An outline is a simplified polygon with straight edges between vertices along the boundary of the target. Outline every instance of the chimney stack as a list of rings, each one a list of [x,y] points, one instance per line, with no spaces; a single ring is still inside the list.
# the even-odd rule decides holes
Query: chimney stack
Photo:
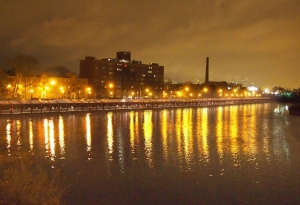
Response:
[[[206,72],[205,79],[205,83],[208,83],[209,81],[209,57],[207,57],[206,60]]]

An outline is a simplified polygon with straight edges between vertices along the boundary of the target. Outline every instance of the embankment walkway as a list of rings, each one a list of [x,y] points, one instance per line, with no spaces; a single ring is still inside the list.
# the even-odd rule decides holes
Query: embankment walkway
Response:
[[[248,98],[212,98],[190,99],[164,99],[130,100],[125,101],[118,99],[108,99],[110,100],[96,99],[83,100],[65,99],[41,100],[6,100],[0,101],[0,115],[11,114],[20,114],[43,113],[48,113],[73,112],[94,111],[103,110],[113,110],[146,109],[169,108],[192,107],[204,107],[226,105],[249,104],[260,103],[264,103],[271,102],[271,99],[268,97],[250,97]]]

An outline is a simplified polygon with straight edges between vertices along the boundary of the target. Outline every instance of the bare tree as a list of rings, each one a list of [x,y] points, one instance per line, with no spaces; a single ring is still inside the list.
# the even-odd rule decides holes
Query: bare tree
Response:
[[[13,98],[20,98],[18,92],[20,88],[20,86],[24,86],[25,96],[24,94],[25,99],[27,99],[27,95],[28,87],[30,87],[34,82],[37,78],[32,77],[37,76],[41,73],[38,67],[39,62],[34,56],[28,55],[18,54],[13,56],[6,59],[6,64],[11,71],[12,75],[14,79],[12,86],[11,84],[12,90],[12,94]]]
[[[0,98],[1,100],[7,98],[9,95],[9,88],[8,90],[9,78],[7,76],[6,71],[4,69],[0,69]]]
[[[43,73],[47,75],[47,76],[62,77],[71,77],[72,75],[76,75],[76,73],[63,66],[54,66],[52,67],[48,67],[47,69],[43,70]]]

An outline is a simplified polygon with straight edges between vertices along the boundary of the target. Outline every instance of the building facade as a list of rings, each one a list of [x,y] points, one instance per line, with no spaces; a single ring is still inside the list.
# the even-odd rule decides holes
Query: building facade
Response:
[[[38,99],[42,100],[49,99],[61,99],[65,98],[70,99],[75,99],[90,98],[92,94],[93,90],[88,86],[88,80],[86,79],[78,78],[74,75],[70,77],[50,77],[46,75],[43,75],[35,77],[29,77],[9,76],[8,84],[7,87],[9,95],[8,98],[13,98],[29,100],[32,99]]]
[[[116,58],[106,58],[99,60],[94,57],[87,56],[84,60],[80,60],[80,70],[79,77],[88,79],[89,85],[91,85],[94,92],[93,93],[94,98],[123,98],[128,96],[137,97],[143,97],[148,96],[149,98],[162,97],[164,80],[164,67],[156,63],[144,64],[140,61],[131,60],[131,53],[126,51],[121,51],[116,53]]]

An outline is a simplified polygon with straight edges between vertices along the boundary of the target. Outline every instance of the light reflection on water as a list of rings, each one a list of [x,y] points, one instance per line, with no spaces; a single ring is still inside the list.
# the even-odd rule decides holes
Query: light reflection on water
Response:
[[[6,128],[6,133],[7,147],[8,154],[10,157],[10,153],[11,149],[10,151],[11,145],[11,123],[8,119],[7,121]]]
[[[299,189],[300,172],[299,168],[300,160],[299,116],[289,116],[285,107],[273,104],[255,104],[251,105],[225,106],[202,108],[189,108],[121,111],[103,111],[87,113],[48,115],[0,116],[0,123],[6,126],[0,126],[0,147],[8,156],[17,155],[19,151],[29,151],[32,155],[39,156],[43,162],[49,163],[52,168],[62,169],[66,177],[72,180],[75,184],[70,193],[68,204],[222,204],[226,200],[227,204],[291,204],[298,195]],[[172,200],[162,202],[157,200],[167,199]],[[282,198],[278,193],[285,193]]]
[[[107,115],[107,138],[108,150],[108,154],[110,161],[112,158],[112,156],[111,156],[113,152],[113,142],[114,144],[113,133],[114,135],[113,131],[112,114],[112,112],[109,112]]]
[[[81,159],[84,155],[81,149],[84,144],[87,160],[95,160],[101,156],[106,156],[107,163],[118,162],[121,172],[125,172],[129,161],[146,161],[150,169],[160,163],[164,166],[174,166],[183,171],[192,171],[212,161],[223,164],[225,159],[231,161],[232,166],[241,166],[246,161],[257,163],[258,159],[270,162],[275,158],[289,162],[290,150],[289,145],[285,137],[285,129],[277,121],[281,121],[284,126],[288,126],[289,122],[284,115],[284,108],[272,108],[272,104],[261,104],[259,105],[231,106],[207,108],[192,108],[114,112],[89,113],[78,115],[61,115],[49,117],[31,117],[29,121],[17,119],[5,119],[6,129],[1,131],[5,132],[8,156],[12,151],[12,147],[20,147],[31,152],[44,152],[44,156],[52,161],[60,160],[68,160],[67,156],[79,155]],[[85,143],[80,140],[83,135],[85,139]],[[105,141],[106,147],[99,145]],[[40,131],[41,123],[43,128],[42,134]],[[45,142],[41,145],[41,136]],[[27,143],[20,143],[28,138]],[[22,134],[22,130],[28,130]]]
[[[143,131],[144,135],[145,152],[147,163],[148,161],[148,164],[151,168],[153,165],[153,132],[152,115],[152,110],[145,110],[144,113]]]
[[[59,116],[58,129],[59,127],[59,141],[60,151],[61,159],[64,159],[65,151],[65,141],[64,126],[64,120],[62,116]],[[88,127],[88,124],[87,125]]]
[[[86,148],[89,158],[88,156],[89,161],[91,159],[90,157],[92,149],[92,141],[91,130],[90,113],[87,113],[86,116],[86,140],[87,150]]]

